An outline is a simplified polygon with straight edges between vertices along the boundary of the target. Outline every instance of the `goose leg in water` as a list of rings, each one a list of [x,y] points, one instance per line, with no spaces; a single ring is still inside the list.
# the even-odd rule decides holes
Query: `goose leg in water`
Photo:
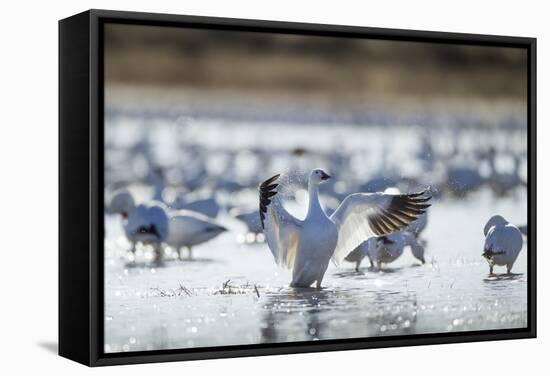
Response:
[[[183,247],[179,247],[177,250],[178,254],[178,259],[180,260],[184,260],[182,253],[183,253]],[[192,247],[189,246],[185,248],[189,249],[188,250],[188,255],[187,260],[192,260],[193,258],[192,251]]]
[[[136,243],[137,242],[133,242],[132,241],[130,250],[127,252],[126,257],[128,259],[132,261],[130,262],[135,262]]]
[[[356,263],[355,271],[358,272],[360,267],[361,261],[362,260],[358,260]]]
[[[323,281],[323,276],[321,276],[321,277],[317,279],[316,285],[316,289],[321,289],[322,279]]]
[[[161,261],[162,257],[162,249],[160,244],[155,244],[154,247],[153,251],[154,253],[154,261],[157,262]]]

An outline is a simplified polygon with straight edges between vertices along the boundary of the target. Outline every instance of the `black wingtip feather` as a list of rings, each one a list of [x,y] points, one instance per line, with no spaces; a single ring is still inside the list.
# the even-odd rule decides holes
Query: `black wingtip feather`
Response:
[[[259,187],[259,194],[260,192],[259,201],[259,208],[260,220],[262,228],[264,230],[265,213],[267,212],[267,208],[271,202],[271,197],[275,196],[277,193],[276,189],[279,184],[274,183],[280,176],[280,174],[277,174],[261,183]]]
[[[369,217],[369,223],[375,234],[379,236],[384,235],[401,230],[417,219],[420,215],[424,214],[431,205],[428,201],[433,197],[426,195],[427,190],[415,193],[395,195],[392,200],[388,208],[377,213]]]

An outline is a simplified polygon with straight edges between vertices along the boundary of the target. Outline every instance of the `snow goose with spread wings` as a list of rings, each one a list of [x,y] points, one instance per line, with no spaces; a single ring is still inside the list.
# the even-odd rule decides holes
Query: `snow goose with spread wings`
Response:
[[[337,266],[351,251],[369,237],[385,235],[402,229],[411,223],[429,207],[430,197],[423,192],[408,194],[359,193],[349,194],[331,215],[327,216],[319,201],[319,185],[331,177],[321,169],[313,169],[309,175],[308,188],[309,201],[307,215],[303,220],[294,217],[284,208],[277,189],[280,175],[276,175],[263,182],[259,187],[260,195],[259,211],[261,223],[269,247],[277,263],[292,270],[291,287],[310,287],[314,282],[319,289],[331,258]]]

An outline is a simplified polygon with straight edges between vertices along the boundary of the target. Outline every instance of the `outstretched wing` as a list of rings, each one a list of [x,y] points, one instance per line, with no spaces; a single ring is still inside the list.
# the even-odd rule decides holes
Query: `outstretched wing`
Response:
[[[431,205],[427,202],[432,198],[424,192],[405,194],[357,193],[347,196],[330,218],[336,225],[338,229],[338,242],[332,260],[337,264],[363,241],[372,236],[379,236],[388,234],[402,229],[418,218]]]
[[[277,190],[278,184],[276,182],[280,175],[278,174],[268,179],[261,184],[259,188],[259,212],[261,225],[263,230],[269,247],[278,265],[285,266],[290,269],[293,267],[297,249],[301,226],[301,221],[294,217],[286,211],[277,195]]]

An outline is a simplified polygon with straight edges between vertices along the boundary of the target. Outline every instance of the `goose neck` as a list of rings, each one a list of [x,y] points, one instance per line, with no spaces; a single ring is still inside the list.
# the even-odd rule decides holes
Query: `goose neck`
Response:
[[[308,186],[309,202],[308,212],[308,216],[312,214],[322,212],[324,213],[319,201],[319,197],[318,186],[319,185],[313,184],[310,182]]]

